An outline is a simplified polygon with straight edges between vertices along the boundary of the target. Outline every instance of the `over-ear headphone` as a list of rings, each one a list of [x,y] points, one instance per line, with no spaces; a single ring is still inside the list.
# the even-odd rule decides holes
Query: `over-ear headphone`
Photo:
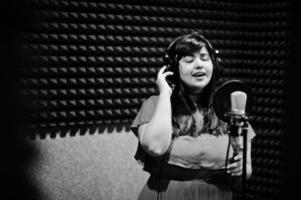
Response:
[[[206,47],[208,51],[214,67],[213,75],[214,81],[216,81],[221,77],[222,73],[221,59],[219,58],[218,54],[218,50],[214,49],[210,42],[201,34],[197,32],[195,32],[190,34],[181,36],[177,38],[173,41],[171,43],[167,48],[165,52],[164,59],[164,63],[167,67],[165,71],[171,71],[175,74],[171,76],[167,76],[167,81],[171,84],[176,84],[178,77],[179,79],[178,64],[179,58],[176,51],[176,48],[178,44],[188,38],[193,38],[191,37],[197,38],[203,42],[205,43],[205,47]]]

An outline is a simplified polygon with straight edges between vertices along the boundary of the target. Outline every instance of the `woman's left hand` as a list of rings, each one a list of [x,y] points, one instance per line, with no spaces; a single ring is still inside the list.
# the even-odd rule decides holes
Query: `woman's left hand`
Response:
[[[239,154],[235,156],[230,164],[228,164],[227,169],[227,173],[228,173],[232,176],[240,176],[242,175],[243,167],[242,157],[242,153],[239,153]]]

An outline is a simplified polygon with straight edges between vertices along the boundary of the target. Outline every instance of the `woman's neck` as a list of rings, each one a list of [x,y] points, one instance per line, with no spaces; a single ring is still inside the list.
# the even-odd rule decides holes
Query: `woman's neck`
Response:
[[[189,96],[192,101],[196,107],[198,104],[199,98],[199,94],[194,94],[190,93]]]

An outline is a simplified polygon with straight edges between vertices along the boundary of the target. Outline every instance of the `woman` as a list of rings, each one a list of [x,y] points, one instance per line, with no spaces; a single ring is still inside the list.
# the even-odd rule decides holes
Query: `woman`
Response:
[[[220,60],[208,40],[198,33],[193,33],[176,38],[167,49],[165,59],[167,66],[162,67],[158,73],[156,83],[159,89],[159,95],[150,97],[144,102],[131,127],[139,139],[139,144],[135,158],[144,164],[144,169],[151,175],[147,183],[142,190],[139,197],[140,200],[150,199],[168,199],[173,200],[192,199],[213,200],[232,199],[232,188],[229,180],[233,177],[242,176],[242,154],[235,155],[233,163],[228,162],[232,157],[233,153],[226,130],[226,125],[217,118],[211,105],[213,93],[221,73]],[[251,140],[255,135],[254,131],[249,126],[247,153],[247,177],[251,176],[252,171],[251,160]]]

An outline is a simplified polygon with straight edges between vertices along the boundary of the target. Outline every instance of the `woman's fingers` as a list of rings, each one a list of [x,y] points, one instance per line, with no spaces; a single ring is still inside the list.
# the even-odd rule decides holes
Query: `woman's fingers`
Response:
[[[167,66],[163,66],[159,71],[157,75],[157,78],[156,83],[158,87],[160,92],[164,91],[168,91],[170,95],[172,93],[172,89],[167,82],[166,79],[167,76],[173,75],[173,72],[169,71],[165,71]]]
[[[241,165],[242,167],[242,163],[238,162],[236,162],[229,164],[227,167],[228,170],[233,170],[240,167]]]
[[[166,79],[166,77],[174,74],[173,72],[169,71],[165,72],[163,75]]]
[[[228,169],[227,168],[227,173],[232,175],[233,176],[238,176],[242,175],[242,169],[243,171],[242,166],[239,166],[239,167]]]
[[[160,69],[158,73],[158,76],[163,75],[161,76],[167,77],[165,76],[173,75],[173,72],[171,71],[165,71],[167,67],[168,66],[164,66],[161,68]]]
[[[168,66],[164,66],[162,67],[161,67],[158,73],[158,75],[159,75],[163,74],[165,70],[167,67]]]
[[[239,160],[243,158],[243,155],[240,153],[234,157],[234,160]]]
[[[226,170],[230,173],[236,173],[242,171],[242,165],[238,165],[235,167],[229,168]]]
[[[166,71],[165,73],[165,70],[167,66],[164,66],[159,70],[157,79],[164,79],[168,76],[170,76],[174,74],[172,71]]]
[[[240,172],[234,172],[230,174],[233,176],[241,176],[242,175],[242,171],[238,171]]]
[[[227,166],[227,173],[231,174],[233,176],[238,176],[242,175],[242,169],[243,171],[242,164],[242,156],[240,155],[238,155],[234,157],[234,162],[232,163]]]

